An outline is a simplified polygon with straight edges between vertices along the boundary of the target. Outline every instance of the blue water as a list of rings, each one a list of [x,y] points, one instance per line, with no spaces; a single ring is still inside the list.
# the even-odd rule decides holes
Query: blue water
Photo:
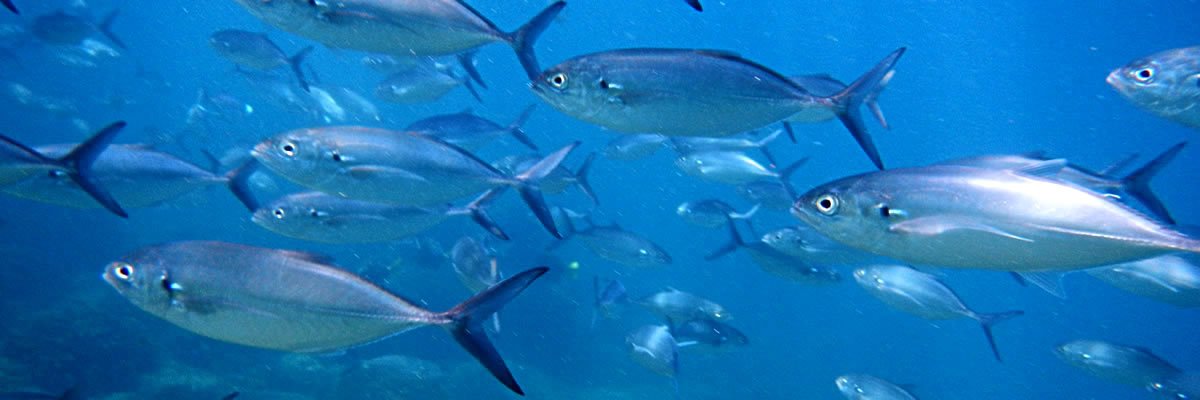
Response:
[[[994,361],[973,321],[930,322],[887,308],[849,281],[829,287],[804,287],[761,272],[744,253],[705,263],[702,256],[727,240],[723,231],[691,227],[674,215],[675,206],[685,201],[720,197],[742,210],[749,206],[725,186],[700,182],[676,171],[667,150],[649,159],[630,162],[599,160],[591,180],[602,202],[595,216],[651,238],[673,254],[673,265],[639,271],[605,261],[575,243],[543,256],[550,239],[515,196],[507,196],[491,213],[515,240],[494,245],[508,274],[548,261],[554,270],[503,311],[504,331],[491,335],[530,398],[660,399],[674,395],[668,381],[634,364],[624,346],[624,334],[656,319],[633,307],[589,330],[592,276],[620,277],[635,296],[672,286],[720,302],[735,315],[733,323],[750,336],[752,345],[724,354],[681,353],[679,384],[682,399],[837,399],[833,378],[844,373],[866,373],[913,386],[922,399],[1128,399],[1149,397],[1143,390],[1098,380],[1060,362],[1050,350],[1064,341],[1087,338],[1146,346],[1184,370],[1200,369],[1200,312],[1168,306],[1122,292],[1083,275],[1067,277],[1067,301],[1018,285],[1003,273],[951,270],[943,279],[979,311],[1025,310],[1027,315],[995,328],[1004,363]],[[1194,45],[1200,31],[1197,1],[1049,2],[857,1],[705,1],[706,12],[696,13],[679,0],[573,1],[535,47],[543,67],[586,53],[622,47],[688,47],[732,50],[787,74],[824,72],[851,81],[896,47],[909,47],[880,102],[893,128],[888,132],[869,122],[885,162],[892,167],[921,165],[959,156],[1042,150],[1097,169],[1130,153],[1154,154],[1197,133],[1132,107],[1103,82],[1108,71],[1151,52]],[[512,398],[439,328],[421,329],[339,355],[300,357],[213,341],[175,327],[135,308],[98,278],[105,264],[141,247],[166,241],[204,239],[328,253],[347,269],[394,266],[381,285],[441,311],[468,297],[447,266],[415,266],[407,243],[331,246],[286,239],[253,225],[234,197],[215,187],[118,219],[101,211],[69,209],[0,196],[0,390],[58,390],[78,382],[95,398],[213,399],[237,389],[247,398],[374,399],[392,382],[378,379],[369,387],[344,382],[347,368],[380,355],[401,354],[429,360],[446,371],[438,392],[425,397]],[[32,41],[14,49],[23,67],[0,69],[0,79],[73,102],[93,129],[120,118],[130,123],[119,142],[150,143],[149,127],[181,135],[186,111],[200,88],[228,91],[256,108],[255,114],[190,140],[217,154],[289,129],[321,124],[263,103],[206,43],[211,31],[228,28],[264,31],[289,54],[312,42],[267,26],[230,1],[89,1],[87,10],[96,17],[120,6],[114,29],[130,49],[91,68],[67,67],[53,58],[54,49]],[[508,47],[496,43],[481,50],[478,65],[489,85],[481,105],[460,89],[431,105],[405,106],[376,101],[385,120],[376,126],[398,129],[421,117],[469,108],[504,124],[537,99],[527,90],[523,73]],[[777,143],[771,148],[781,161],[812,157],[795,181],[802,188],[873,169],[840,124],[800,125],[801,144]],[[86,136],[66,118],[23,107],[8,95],[0,100],[1,132],[28,144],[75,142]],[[570,118],[542,104],[525,129],[546,150],[580,139],[584,147],[566,163],[578,166],[584,151],[600,150],[615,134]],[[1154,188],[1180,223],[1200,224],[1195,179],[1200,153],[1189,147],[1155,179]],[[319,48],[308,59],[323,81],[370,94],[379,76],[359,64],[360,53]],[[546,5],[542,1],[471,0],[472,5],[502,28],[513,29]],[[67,3],[17,0],[22,16],[0,13],[0,24],[22,25]],[[460,236],[481,234],[469,221],[451,220],[429,233],[447,248]],[[785,213],[764,212],[755,223],[770,229],[799,223]],[[485,160],[523,151],[519,143],[509,140],[479,153]],[[550,202],[585,209],[588,202],[574,190]],[[161,75],[168,85],[136,79],[137,65]],[[101,103],[114,95],[131,102],[119,108]],[[197,154],[178,154],[200,164]]]

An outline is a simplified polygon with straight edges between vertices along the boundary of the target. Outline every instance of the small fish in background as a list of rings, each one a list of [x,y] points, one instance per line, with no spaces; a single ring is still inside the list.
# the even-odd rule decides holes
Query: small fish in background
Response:
[[[1194,129],[1200,129],[1200,47],[1189,47],[1163,51],[1131,62],[1114,70],[1107,76],[1106,81],[1109,85],[1131,103],[1162,118],[1179,123]]]
[[[308,46],[298,51],[295,55],[289,56],[263,33],[246,31],[234,29],[227,29],[214,32],[209,39],[209,45],[218,55],[240,66],[266,71],[271,71],[287,66],[291,69],[301,87],[305,90],[309,90],[309,85],[304,76],[301,66],[306,56],[312,51],[313,47]]]
[[[779,178],[780,174],[767,168],[743,153],[734,151],[703,151],[679,156],[675,161],[676,167],[687,174],[710,182],[733,185],[740,185],[764,178]]]
[[[1117,265],[1086,270],[1088,274],[1108,284],[1130,293],[1183,308],[1200,307],[1200,257],[1189,254],[1179,254],[1177,255],[1168,255]]]
[[[508,126],[501,126],[487,119],[477,116],[469,109],[454,114],[436,115],[419,120],[408,125],[404,130],[429,136],[457,146],[468,151],[475,151],[503,136],[511,136],[534,151],[539,149],[527,135],[522,128],[537,106],[529,105]]]
[[[590,325],[593,329],[600,315],[608,319],[615,318],[614,307],[621,304],[628,304],[632,302],[627,293],[625,286],[618,280],[614,279],[610,280],[602,287],[601,280],[598,276],[593,276],[593,283],[594,296],[593,303],[593,311]]]
[[[778,180],[757,180],[755,181],[739,185],[734,188],[736,193],[745,200],[771,210],[782,211],[789,211],[794,204],[795,198],[789,194],[789,189]],[[786,179],[782,175],[779,179]]]
[[[294,353],[328,353],[368,343],[424,326],[437,326],[445,329],[497,379],[516,394],[524,394],[482,327],[483,322],[517,296],[535,280],[549,270],[545,267],[531,268],[499,283],[445,312],[431,312],[332,264],[330,258],[324,255],[211,241],[183,241],[140,248],[105,267],[103,278],[112,288],[138,308],[188,331],[217,340],[248,346]]]
[[[671,327],[671,331],[676,340],[679,347],[683,348],[695,346],[694,348],[706,348],[712,350],[724,350],[748,345],[750,341],[744,333],[730,325],[725,323],[706,318],[701,318],[688,321]]]
[[[668,137],[656,134],[624,134],[613,139],[608,142],[603,153],[606,158],[625,161],[642,159],[650,157],[667,143]]]
[[[860,264],[879,259],[879,257],[841,244],[825,236],[806,226],[795,226],[782,228],[763,234],[760,241],[774,249],[786,254],[812,263],[845,265],[850,264]]]
[[[51,52],[61,65],[76,68],[97,68],[104,64],[123,56],[121,52],[105,43],[89,38],[85,38],[80,44],[73,46],[61,46],[54,48]]]
[[[742,248],[763,271],[798,284],[820,286],[839,283],[841,279],[841,275],[837,270],[797,257],[786,254],[760,241],[747,243],[741,239],[734,223],[728,223],[727,227],[731,237],[730,242],[713,252],[705,256],[705,260],[711,261]]]
[[[634,301],[634,303],[643,307],[655,314],[673,323],[701,319],[710,319],[715,321],[722,322],[732,319],[731,313],[720,304],[693,294],[672,288],[664,290]]]
[[[679,371],[678,358],[678,345],[668,326],[664,325],[647,325],[638,328],[626,336],[626,343],[629,347],[631,356],[639,365],[657,374],[670,378],[677,395],[679,391],[677,376]]]
[[[485,243],[467,235],[456,241],[450,252],[450,258],[453,269],[460,282],[473,293],[477,294],[493,286],[504,279],[499,269],[498,262],[492,251]],[[497,313],[492,316],[494,332],[500,332],[501,327],[498,313]]]
[[[374,93],[376,98],[392,103],[407,104],[416,104],[431,103],[440,99],[451,90],[459,86],[464,86],[479,103],[484,102],[468,77],[461,75],[445,65],[436,63],[425,63],[407,71],[399,72],[389,75],[376,86]]]
[[[849,374],[835,378],[835,383],[840,393],[848,400],[917,400],[917,398],[902,387],[877,377],[861,374]]]
[[[1057,346],[1053,351],[1060,360],[1093,376],[1109,381],[1140,388],[1148,388],[1182,372],[1181,370],[1144,347],[1136,347],[1095,340],[1077,340]]]
[[[388,75],[403,73],[428,64],[434,64],[446,70],[452,67],[444,62],[442,57],[377,54],[370,54],[360,58],[360,63],[375,72]],[[474,55],[478,52],[475,50],[465,51],[454,56],[460,68],[477,83],[483,88],[487,87],[476,67]]]
[[[541,182],[539,186],[543,193],[550,194],[563,194],[570,186],[577,186],[582,194],[589,198],[597,206],[599,203],[595,193],[589,182],[588,178],[596,153],[591,153],[574,173],[565,166],[561,165],[550,172]],[[492,163],[496,168],[510,175],[517,175],[532,168],[543,156],[533,154],[507,156]]]
[[[708,228],[718,228],[734,220],[744,220],[749,223],[749,219],[755,215],[761,206],[756,205],[744,212],[738,212],[730,205],[722,201],[714,199],[706,199],[693,202],[685,202],[676,207],[676,214],[685,221],[693,225]]]
[[[605,226],[595,225],[588,216],[584,216],[568,211],[563,211],[566,215],[560,219],[565,231],[562,240],[554,243],[546,250],[552,250],[565,243],[569,240],[577,240],[599,257],[619,264],[636,267],[656,267],[671,264],[672,258],[667,251],[660,246],[636,233],[626,231],[616,224]],[[578,229],[571,219],[582,218],[589,224],[585,229]]]
[[[773,167],[779,164],[767,147],[783,132],[778,130],[759,140],[752,140],[748,138],[723,138],[701,137],[670,137],[670,143],[672,148],[681,155],[709,151],[732,151],[759,150]]]
[[[892,308],[929,320],[951,320],[965,317],[978,321],[982,328],[996,360],[1002,361],[992,333],[992,327],[996,324],[1023,315],[1024,311],[1011,311],[996,313],[978,313],[966,306],[954,291],[936,278],[907,266],[895,265],[871,265],[854,270],[855,281],[869,293]]]
[[[60,10],[53,13],[37,17],[31,25],[30,30],[37,39],[52,45],[76,46],[92,35],[99,33],[122,49],[127,49],[126,45],[110,30],[119,10],[113,10],[98,23],[94,22],[87,18],[68,14]]]

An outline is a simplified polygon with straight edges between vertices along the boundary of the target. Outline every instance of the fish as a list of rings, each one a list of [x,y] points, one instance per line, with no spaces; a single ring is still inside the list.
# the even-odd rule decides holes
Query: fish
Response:
[[[535,78],[540,70],[533,47],[534,43],[566,5],[563,1],[553,2],[516,31],[502,32],[489,20],[464,2],[452,0],[411,1],[349,0],[336,2],[235,0],[244,8],[256,17],[283,30],[323,44],[329,47],[401,56],[422,56],[455,54],[495,42],[506,42],[512,47],[529,78]]]
[[[451,249],[450,254],[451,264],[457,277],[462,284],[473,293],[479,293],[496,284],[504,278],[499,270],[497,258],[492,255],[492,251],[484,243],[469,236],[459,239]],[[493,327],[496,332],[501,331],[498,313],[493,315]]]
[[[323,114],[326,122],[335,122],[351,121],[376,123],[382,121],[378,108],[369,100],[351,89],[343,87],[323,84],[310,84],[308,94]]]
[[[619,49],[575,57],[548,69],[529,84],[533,92],[553,107],[571,117],[618,131],[634,133],[654,133],[672,136],[727,136],[763,127],[801,111],[814,108],[832,110],[846,126],[877,168],[883,169],[882,160],[861,118],[859,108],[891,70],[906,49],[900,47],[843,91],[828,97],[817,97],[777,72],[732,53],[717,50],[675,49]]]
[[[780,211],[786,211],[790,210],[796,199],[788,194],[788,189],[777,180],[757,180],[752,182],[735,186],[735,192],[746,201],[757,204],[768,209]]]
[[[653,242],[635,233],[625,231],[615,224],[607,226],[598,226],[591,222],[590,218],[584,218],[589,225],[586,229],[579,230],[568,216],[562,219],[565,230],[563,241],[552,244],[548,250],[552,250],[568,239],[576,239],[599,257],[619,264],[636,267],[656,267],[673,263],[672,258],[668,252]]]
[[[734,219],[742,219],[747,221],[756,214],[760,207],[756,205],[745,212],[739,213],[730,205],[722,201],[714,199],[706,199],[698,201],[681,203],[676,210],[676,214],[687,222],[697,226],[712,228],[720,227]]]
[[[844,90],[848,85],[826,74],[811,74],[788,77],[792,82],[817,96],[832,96]],[[809,109],[798,112],[789,117],[782,122],[784,130],[788,133],[790,140],[794,143],[798,142],[791,123],[817,123],[837,119],[837,114],[824,109]],[[891,129],[877,101],[878,97],[894,75],[894,71],[889,71],[881,80],[873,93],[863,100],[864,104],[884,129]]]
[[[791,214],[827,236],[848,246],[907,263],[955,268],[989,269],[1022,273],[1064,271],[1134,261],[1180,251],[1200,253],[1200,242],[1149,218],[1101,194],[1053,178],[1065,165],[1065,160],[1052,160],[1019,169],[1003,170],[954,166],[931,166],[880,171],[843,178],[815,187],[797,200]]]
[[[523,392],[482,328],[482,322],[518,295],[535,280],[548,271],[546,267],[531,268],[499,283],[445,312],[429,311],[332,264],[330,258],[324,255],[213,241],[182,241],[149,246],[132,252],[104,267],[103,279],[134,306],[181,328],[212,339],[254,347],[294,353],[327,353],[373,342],[423,326],[443,327],[496,378],[516,394]]]
[[[1160,117],[1184,125],[1193,129],[1200,129],[1200,82],[1197,78],[1200,73],[1200,46],[1167,50],[1138,59],[1112,71],[1106,78],[1106,82],[1123,97],[1134,105]]]
[[[727,224],[731,238],[730,242],[713,252],[705,256],[705,261],[711,261],[719,258],[738,249],[745,249],[752,259],[763,271],[796,283],[811,285],[819,285],[834,284],[841,281],[841,275],[837,270],[780,252],[760,241],[749,243],[744,242],[733,223]]]
[[[629,346],[632,358],[640,365],[657,374],[669,377],[674,379],[679,370],[677,356],[678,346],[667,325],[647,325],[637,328],[626,337],[626,344]],[[673,383],[675,386],[677,391],[677,383]]]
[[[643,159],[651,156],[667,142],[668,137],[656,134],[625,134],[617,137],[608,142],[603,153],[607,158],[615,160],[634,160]]]
[[[709,319],[722,322],[732,319],[732,314],[721,305],[717,303],[690,293],[681,291],[674,288],[669,288],[634,301],[634,303],[643,307],[670,322],[681,322],[699,319]]]
[[[20,14],[20,13],[16,7],[12,0],[0,0],[0,4],[1,4],[15,14]]]
[[[627,304],[631,302],[625,287],[620,281],[615,279],[611,280],[601,288],[600,279],[598,276],[593,276],[594,299],[593,304],[593,312],[590,326],[594,328],[598,315],[603,315],[607,318],[613,318],[613,306],[620,304]]]
[[[74,386],[57,395],[44,393],[32,392],[8,392],[0,393],[0,400],[83,400],[84,398]]]
[[[749,338],[741,331],[727,324],[706,318],[701,318],[688,321],[671,328],[671,332],[676,339],[679,347],[686,347],[699,345],[715,349],[720,349],[738,346],[744,346],[749,344]]]
[[[846,399],[853,400],[917,400],[917,398],[903,388],[897,385],[877,377],[861,374],[849,374],[836,377],[835,383],[839,390]]]
[[[301,64],[306,56],[311,52],[313,46],[307,46],[290,57],[263,33],[232,29],[216,31],[209,37],[209,43],[216,53],[234,63],[241,66],[267,71],[273,70],[285,66],[289,66],[296,77],[299,84],[305,91],[309,91],[309,85],[305,78],[301,68]]]
[[[992,333],[992,327],[996,324],[1023,315],[1023,311],[1018,310],[995,313],[979,313],[966,306],[952,289],[933,276],[902,265],[870,265],[854,270],[855,281],[869,293],[891,307],[929,320],[951,320],[965,317],[979,321],[996,360],[1002,361]]]
[[[782,132],[777,130],[766,137],[756,141],[745,138],[724,138],[702,137],[671,137],[670,142],[675,151],[681,155],[707,151],[724,151],[759,150],[772,166],[778,164],[773,155],[766,146],[774,141]]]
[[[514,186],[546,229],[556,237],[562,237],[554,223],[537,184],[558,166],[579,142],[572,143],[551,154],[531,168],[515,176],[506,175],[463,149],[417,133],[353,126],[333,126],[302,129],[280,133],[257,144],[252,152],[253,156],[273,172],[301,186],[352,199],[410,206],[425,206],[441,204],[502,186]]]
[[[250,190],[248,180],[258,167],[250,162],[223,175],[218,175],[171,155],[136,145],[110,145],[97,155],[87,174],[95,184],[105,188],[115,203],[125,208],[140,208],[156,205],[213,184],[224,184],[245,207],[252,211],[258,208],[257,202]],[[111,210],[110,200],[99,201],[86,186],[79,185],[79,180],[68,180],[61,174],[33,175],[35,176],[0,188],[5,194],[49,204],[86,209],[103,206]],[[75,146],[68,144],[38,146],[35,150],[50,157],[64,157]]]
[[[1062,361],[1091,375],[1105,380],[1141,388],[1145,388],[1182,372],[1181,370],[1144,347],[1136,347],[1096,340],[1076,340],[1057,346],[1054,350],[1055,355]]]
[[[393,55],[383,54],[370,54],[360,58],[360,63],[375,72],[388,75],[407,71],[415,68],[423,62],[422,57]]]
[[[694,9],[699,12],[702,12],[703,10],[701,3],[697,0],[685,0],[685,1],[688,5]]]
[[[564,166],[557,167],[544,177],[539,185],[543,193],[552,194],[559,194],[564,192],[572,185],[577,186],[583,194],[592,200],[594,204],[600,204],[589,182],[588,178],[592,164],[595,158],[595,153],[591,153],[580,166],[577,170],[573,172]],[[502,158],[493,163],[493,166],[507,174],[516,175],[528,170],[538,162],[542,157],[538,155],[515,155]]]
[[[410,70],[389,75],[376,86],[374,94],[376,98],[393,103],[408,104],[418,104],[435,102],[457,86],[464,86],[478,102],[482,102],[482,99],[467,77],[458,76],[455,72],[436,65],[427,64],[418,66]]]
[[[744,184],[763,178],[778,178],[780,174],[768,169],[743,153],[734,151],[704,151],[679,156],[675,161],[676,167],[687,174],[711,182],[734,185]]]
[[[1200,397],[1200,372],[1196,371],[1185,371],[1169,377],[1160,382],[1156,382],[1147,387],[1150,391],[1161,397],[1155,397],[1162,400],[1177,400],[1192,399]]]
[[[1103,194],[1118,197],[1123,193],[1127,193],[1145,207],[1155,217],[1169,225],[1174,225],[1175,221],[1162,201],[1154,194],[1149,185],[1151,179],[1177,156],[1188,142],[1182,142],[1173,146],[1132,173],[1120,178],[1112,175],[1130,159],[1122,160],[1099,172],[1092,171],[1080,166],[1068,164],[1052,177],[1056,179],[1078,185]],[[1026,154],[977,156],[940,162],[935,165],[954,165],[1001,169],[1022,168],[1052,160],[1037,153]]]
[[[414,236],[426,231],[452,216],[469,216],[488,232],[503,240],[509,238],[486,213],[484,209],[496,192],[490,192],[464,207],[442,206],[415,207],[371,202],[348,199],[318,191],[305,191],[284,196],[256,210],[251,218],[254,223],[266,229],[284,236],[311,241],[336,244],[381,242],[392,241]]]
[[[288,80],[280,78],[274,74],[269,74],[258,71],[246,70],[235,66],[235,72],[242,76],[252,89],[251,92],[280,109],[288,111],[293,111],[314,116],[322,112],[330,113],[326,106],[315,104],[315,97],[328,97],[339,109],[340,107],[330,93],[322,91],[314,92],[310,90],[307,94],[295,89],[295,85]]]
[[[760,241],[768,246],[785,254],[818,264],[859,264],[872,261],[879,257],[846,246],[820,234],[806,226],[796,226],[777,229],[761,236]]]
[[[1088,274],[1102,281],[1127,292],[1183,308],[1200,307],[1200,259],[1192,255],[1177,255],[1171,254],[1143,260],[1088,270]]]
[[[453,114],[439,115],[426,118],[412,123],[405,127],[405,131],[416,132],[433,137],[445,142],[455,145],[468,151],[475,151],[501,136],[510,135],[534,151],[539,149],[521,128],[535,109],[535,105],[530,105],[511,123],[507,126],[501,126],[491,121],[475,115],[470,109]]]
[[[30,27],[30,32],[38,39],[49,44],[73,46],[79,44],[88,37],[96,33],[100,33],[113,43],[122,49],[127,49],[126,45],[110,30],[119,10],[113,10],[102,19],[98,24],[84,17],[67,14],[60,10],[50,14],[39,16],[34,20]]]
[[[29,180],[43,181],[48,180],[60,181],[65,177],[95,203],[121,218],[128,218],[128,214],[97,175],[96,165],[117,135],[127,124],[123,121],[116,121],[98,131],[85,141],[69,147],[66,151],[50,153],[46,147],[33,148],[0,134],[0,188],[6,189],[11,186]]]

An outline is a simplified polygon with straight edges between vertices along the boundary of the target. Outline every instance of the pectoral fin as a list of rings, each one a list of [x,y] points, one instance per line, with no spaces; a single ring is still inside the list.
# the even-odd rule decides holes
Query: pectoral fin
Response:
[[[967,230],[981,232],[1032,243],[1033,240],[1008,232],[986,224],[985,222],[969,218],[941,217],[921,217],[892,224],[889,228],[890,232],[914,235],[931,236],[958,230]]]

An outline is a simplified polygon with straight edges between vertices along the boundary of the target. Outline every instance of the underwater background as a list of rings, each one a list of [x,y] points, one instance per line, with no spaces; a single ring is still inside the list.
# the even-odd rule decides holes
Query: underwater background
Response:
[[[680,352],[680,399],[838,399],[835,376],[863,372],[908,385],[921,399],[1148,399],[1146,391],[1093,378],[1057,360],[1051,349],[1073,339],[1096,339],[1147,347],[1183,370],[1200,370],[1199,311],[1166,305],[1120,291],[1081,273],[1067,276],[1065,301],[1016,283],[1005,273],[967,270],[937,272],[970,306],[979,311],[1025,310],[1026,315],[995,328],[1004,363],[993,361],[973,321],[931,322],[892,310],[846,279],[837,285],[805,287],[764,273],[742,252],[709,263],[702,258],[728,240],[725,230],[696,228],[673,215],[680,202],[718,197],[743,210],[750,206],[728,187],[687,177],[673,167],[671,153],[635,161],[597,160],[590,180],[602,204],[592,212],[597,223],[613,223],[653,240],[671,253],[674,263],[655,269],[637,269],[603,261],[575,242],[545,253],[552,240],[514,195],[504,196],[491,213],[514,240],[492,243],[507,274],[546,264],[552,272],[501,312],[504,330],[491,336],[530,399],[656,399],[676,396],[667,380],[633,363],[623,342],[628,331],[658,319],[632,306],[590,328],[593,276],[621,279],[635,297],[673,286],[724,304],[751,345],[720,353]],[[892,129],[868,122],[888,167],[917,166],[957,157],[1038,150],[1098,169],[1135,152],[1150,156],[1197,133],[1129,105],[1103,81],[1110,70],[1159,50],[1196,45],[1198,1],[1045,2],[877,1],[712,1],[698,14],[680,1],[574,0],[535,46],[543,67],[586,53],[623,47],[678,47],[732,50],[788,75],[823,72],[851,81],[896,47],[909,49],[880,100]],[[439,253],[409,242],[331,246],[286,238],[257,227],[232,196],[215,186],[120,219],[98,209],[78,210],[1,196],[0,207],[0,389],[58,391],[76,383],[97,399],[215,399],[236,390],[246,399],[514,398],[438,328],[425,328],[333,355],[294,355],[218,342],[184,331],[135,308],[98,278],[105,264],[145,245],[178,240],[217,240],[330,254],[344,267],[433,310],[446,310],[469,296]],[[119,7],[113,29],[130,48],[91,67],[66,66],[38,42],[15,47],[21,65],[0,68],[0,79],[75,103],[79,111],[68,118],[31,110],[10,97],[0,97],[0,133],[29,144],[80,142],[86,135],[71,118],[99,127],[118,119],[130,122],[118,143],[148,143],[203,166],[199,147],[219,155],[287,130],[325,123],[264,103],[226,61],[210,50],[206,38],[216,30],[234,28],[264,32],[289,54],[313,42],[271,28],[231,1],[88,1],[84,9],[97,17]],[[422,117],[468,109],[504,125],[537,99],[508,47],[489,44],[476,57],[487,84],[481,104],[459,89],[437,103],[411,106],[377,102],[383,120],[370,125],[397,130]],[[799,145],[780,140],[770,146],[781,163],[812,157],[794,179],[799,189],[874,169],[838,123],[798,125]],[[1189,147],[1151,183],[1181,224],[1200,224],[1199,152]],[[568,117],[541,103],[524,129],[545,150],[581,139],[583,151],[600,151],[616,134]],[[184,131],[186,114],[200,88],[230,92],[255,108],[253,113],[205,132]],[[358,62],[363,53],[318,47],[306,61],[323,81],[369,93],[378,78]],[[470,0],[472,6],[503,29],[515,28],[547,4],[541,1]],[[22,26],[32,17],[71,6],[63,1],[25,1],[20,16],[0,13],[0,24]],[[482,233],[466,219],[450,219],[428,234],[447,249],[458,237]],[[783,212],[764,210],[754,221],[760,232],[801,223]],[[485,161],[528,150],[509,138],[478,153]],[[581,210],[590,206],[586,198],[574,190],[547,201]],[[258,196],[265,200],[298,188],[276,177]]]

